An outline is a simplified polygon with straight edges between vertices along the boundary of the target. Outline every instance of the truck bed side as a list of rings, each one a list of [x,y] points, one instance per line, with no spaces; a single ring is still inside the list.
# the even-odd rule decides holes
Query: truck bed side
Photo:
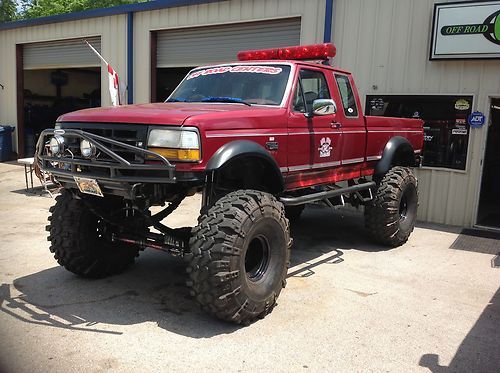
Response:
[[[416,154],[420,154],[423,146],[423,121],[419,119],[410,119],[374,116],[365,116],[367,132],[367,138],[366,157],[367,161],[375,161],[381,159],[383,151],[388,141],[395,136],[400,136],[406,138],[412,146]]]

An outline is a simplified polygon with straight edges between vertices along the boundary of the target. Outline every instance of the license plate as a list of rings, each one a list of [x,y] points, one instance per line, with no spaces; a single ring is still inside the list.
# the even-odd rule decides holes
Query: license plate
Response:
[[[74,177],[74,179],[79,189],[82,193],[98,196],[103,197],[103,194],[100,187],[95,179],[84,178],[78,177]]]

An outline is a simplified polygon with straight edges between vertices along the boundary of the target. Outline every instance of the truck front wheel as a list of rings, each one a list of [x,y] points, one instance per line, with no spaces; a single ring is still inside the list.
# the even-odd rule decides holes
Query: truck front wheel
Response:
[[[414,228],[417,216],[418,202],[418,194],[417,181],[411,169],[397,166],[390,169],[384,176],[378,184],[373,200],[365,206],[365,225],[370,235],[375,241],[388,246],[395,247],[402,245],[406,242]]]
[[[64,190],[56,199],[56,204],[50,208],[49,224],[46,228],[49,233],[48,239],[51,243],[50,250],[59,264],[68,270],[82,277],[100,278],[121,272],[133,262],[138,253],[138,249],[134,246],[110,242],[108,229],[109,225],[91,211],[88,206],[80,199],[75,198],[71,192]],[[107,208],[108,212],[121,210],[115,201],[111,202],[104,199],[99,203]]]
[[[204,310],[221,319],[239,324],[249,324],[258,318],[262,318],[271,312],[282,289],[285,285],[290,253],[290,244],[289,223],[285,216],[283,205],[270,194],[252,190],[240,190],[228,194],[220,199],[200,219],[198,226],[193,229],[190,245],[191,254],[185,255],[188,262],[187,272],[190,278],[188,282],[193,294]]]

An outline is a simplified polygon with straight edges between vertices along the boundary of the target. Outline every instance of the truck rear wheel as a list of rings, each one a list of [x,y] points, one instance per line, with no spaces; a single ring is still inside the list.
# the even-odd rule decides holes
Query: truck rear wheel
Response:
[[[133,263],[138,253],[138,249],[134,246],[111,242],[104,231],[107,225],[96,215],[90,209],[81,199],[76,199],[71,192],[64,190],[56,199],[56,204],[50,208],[51,215],[48,219],[50,223],[46,228],[49,233],[48,239],[51,243],[50,250],[60,265],[79,276],[93,278],[100,278],[121,272]],[[111,204],[104,200],[101,203],[111,210],[117,208],[116,203]]]
[[[379,183],[372,202],[366,205],[365,210],[365,225],[371,237],[377,242],[394,247],[400,246],[406,242],[414,228],[417,216],[418,202],[418,194],[417,181],[411,169],[397,166],[392,168],[387,172]]]
[[[285,216],[283,205],[270,194],[252,190],[243,190],[230,193],[218,200],[200,220],[198,226],[193,229],[190,245],[191,253],[185,256],[189,262],[187,269],[190,279],[188,283],[192,290],[192,294],[205,311],[221,319],[239,324],[249,324],[258,318],[262,318],[271,312],[282,289],[285,285],[290,253],[290,244],[289,223]]]

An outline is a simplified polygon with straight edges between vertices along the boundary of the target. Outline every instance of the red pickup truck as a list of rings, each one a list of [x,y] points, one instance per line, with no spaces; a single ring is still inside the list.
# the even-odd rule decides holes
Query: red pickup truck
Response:
[[[332,43],[306,46],[239,52],[237,62],[197,68],[191,71],[164,103],[90,109],[67,114],[59,118],[54,129],[45,130],[38,141],[37,156],[39,166],[64,187],[50,211],[48,230],[51,251],[62,266],[80,276],[101,277],[120,272],[132,263],[140,250],[153,248],[181,256],[186,260],[192,294],[205,310],[224,320],[247,324],[268,314],[285,284],[291,244],[289,220],[298,220],[305,205],[312,202],[332,206],[346,203],[364,207],[366,228],[378,243],[395,247],[405,243],[414,227],[418,203],[417,181],[410,167],[419,166],[423,139],[422,120],[363,116],[359,97],[351,73],[330,66],[328,62],[336,53]],[[162,220],[176,209],[184,198],[199,192],[204,195],[197,227],[173,229],[163,225]],[[149,208],[167,204],[166,208],[154,215]]]

